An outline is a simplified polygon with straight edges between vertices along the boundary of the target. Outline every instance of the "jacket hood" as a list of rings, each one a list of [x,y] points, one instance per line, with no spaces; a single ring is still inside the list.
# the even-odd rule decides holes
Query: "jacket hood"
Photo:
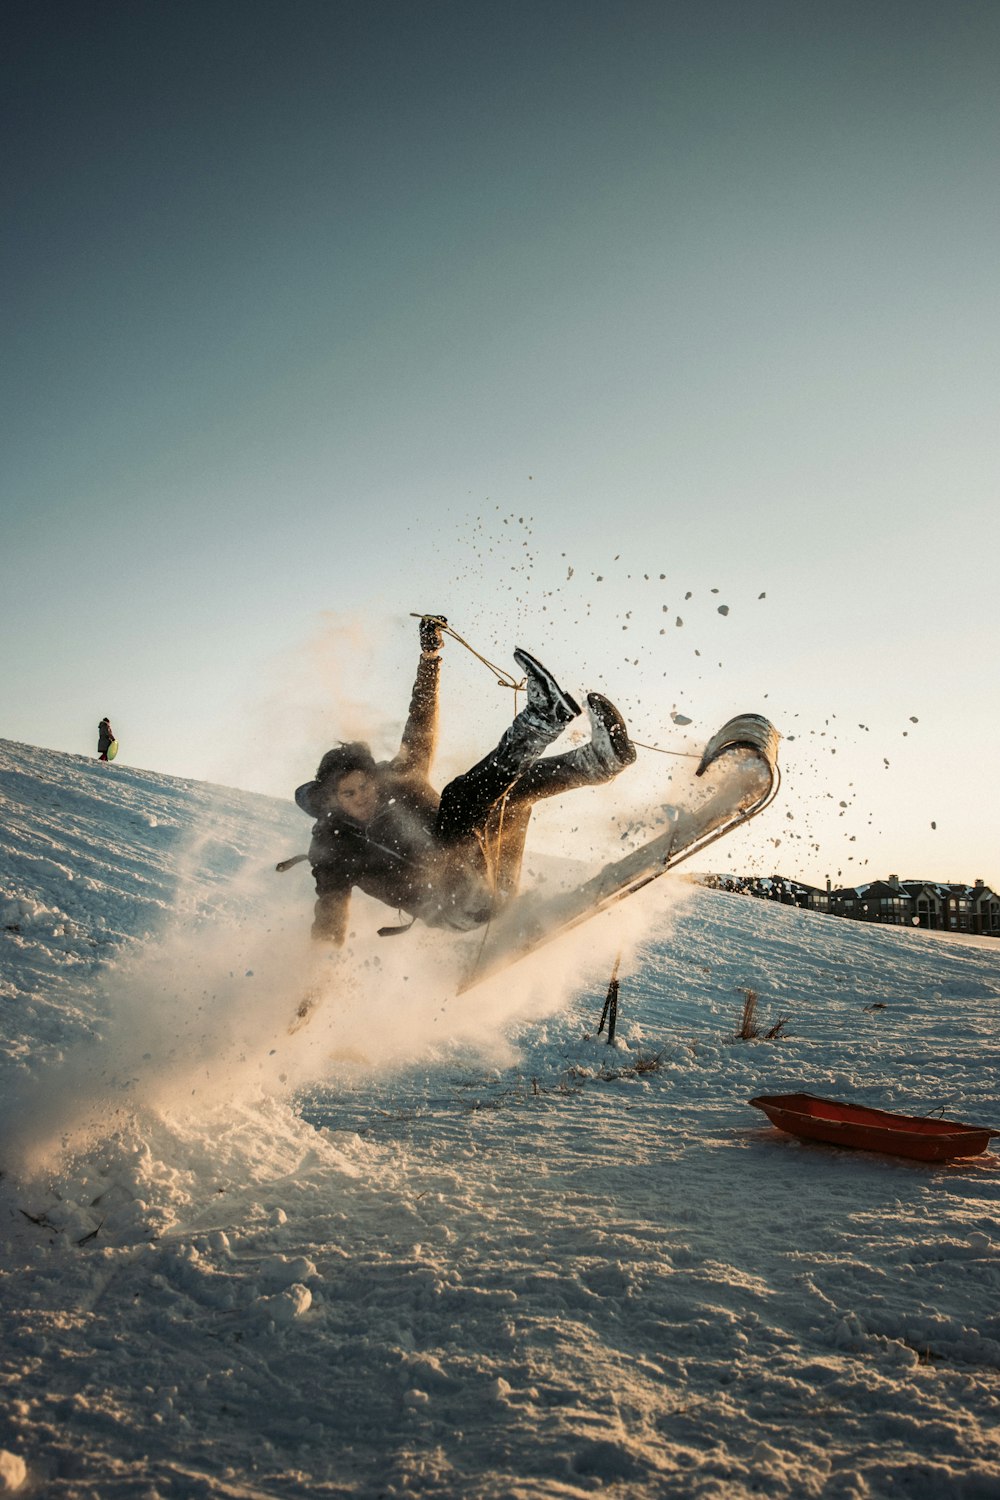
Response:
[[[313,780],[299,786],[294,793],[294,799],[298,807],[312,818],[317,819],[322,815],[318,800],[319,781]]]

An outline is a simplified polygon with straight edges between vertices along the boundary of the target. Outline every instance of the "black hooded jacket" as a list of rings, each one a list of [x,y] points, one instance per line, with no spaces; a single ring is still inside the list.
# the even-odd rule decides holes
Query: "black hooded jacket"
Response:
[[[354,886],[392,908],[433,924],[467,929],[485,920],[490,901],[485,862],[475,838],[445,847],[434,836],[440,797],[427,778],[436,743],[440,659],[421,656],[400,748],[394,758],[374,766],[379,799],[373,819],[365,826],[338,810],[323,814],[318,800],[319,782],[313,781],[298,787],[294,800],[315,819],[309,853],[318,895],[317,920],[325,935],[340,944],[346,935],[350,892]]]

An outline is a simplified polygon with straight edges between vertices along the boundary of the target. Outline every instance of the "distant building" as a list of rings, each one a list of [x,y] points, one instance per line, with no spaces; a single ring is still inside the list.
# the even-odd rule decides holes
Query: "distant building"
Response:
[[[730,874],[704,877],[704,883],[713,887],[851,919],[896,926],[989,935],[1000,938],[1000,896],[978,879],[972,885],[899,879],[897,875],[853,887],[832,889],[829,879],[825,891],[779,875],[768,877],[747,877]]]
[[[928,930],[940,929],[944,924],[942,920],[942,887],[935,882],[905,881],[905,888],[910,895],[913,906],[914,924]]]
[[[977,879],[972,885],[931,882],[904,881],[903,885],[913,898],[915,924],[930,930],[959,931],[1000,936],[1000,896],[985,885],[982,879]]]
[[[858,886],[832,890],[830,894],[830,909],[833,914],[854,919],[892,925],[912,925],[913,901],[896,876],[892,875],[885,881],[877,881]]]
[[[973,931],[987,935],[1000,937],[1000,895],[986,886],[981,878],[977,878],[971,890],[973,927]]]
[[[788,905],[825,912],[829,910],[829,892],[776,874],[771,877],[745,877],[733,875],[716,875],[707,877],[704,882],[716,888],[751,895],[757,898],[773,900]]]

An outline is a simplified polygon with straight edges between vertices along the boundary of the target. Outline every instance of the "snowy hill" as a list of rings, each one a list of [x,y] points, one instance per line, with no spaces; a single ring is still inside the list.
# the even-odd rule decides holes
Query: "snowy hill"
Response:
[[[0,998],[27,1000],[29,1027],[19,1044],[38,1046],[38,1009],[56,1006],[53,1037],[61,1039],[68,1014],[90,1015],[90,977],[120,956],[129,939],[142,939],[162,931],[167,922],[220,913],[249,916],[258,906],[247,894],[246,871],[270,871],[279,855],[302,841],[309,827],[297,809],[260,796],[0,740],[0,926],[6,935]],[[24,1007],[9,1007],[0,1047],[17,1046]]]
[[[1000,952],[943,938],[853,924],[668,881],[502,981],[456,1001],[446,940],[418,932],[379,943],[379,909],[358,901],[353,964],[327,963],[307,942],[311,897],[306,866],[277,877],[273,861],[303,848],[309,825],[291,804],[0,741],[0,1373],[0,1493],[70,1497],[503,1496],[740,1497],[988,1497],[1000,1492],[1000,1170],[993,1154],[940,1167],[801,1144],[772,1130],[745,1102],[752,1094],[797,1087],[1000,1126]],[[618,1046],[594,1036],[613,953],[624,948]],[[763,1020],[788,1019],[777,1041],[734,1041],[745,989],[757,990]],[[286,1027],[304,987],[320,983],[326,996],[313,1024],[291,1037]]]

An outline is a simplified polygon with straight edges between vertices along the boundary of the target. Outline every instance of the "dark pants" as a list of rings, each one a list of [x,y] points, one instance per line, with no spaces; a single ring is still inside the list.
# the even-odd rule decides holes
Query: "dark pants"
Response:
[[[533,805],[538,801],[594,782],[593,777],[580,767],[576,753],[536,760],[523,771],[512,774],[511,759],[495,751],[467,772],[453,780],[443,791],[435,828],[435,838],[441,845],[454,846],[473,837],[481,846],[498,899],[503,901],[517,891],[527,831]]]

